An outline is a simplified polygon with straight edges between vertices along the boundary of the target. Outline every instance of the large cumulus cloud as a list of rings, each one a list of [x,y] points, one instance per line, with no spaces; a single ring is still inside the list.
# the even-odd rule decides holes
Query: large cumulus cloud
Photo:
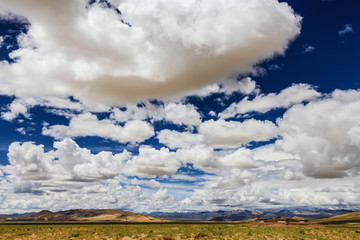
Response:
[[[276,0],[216,1],[183,1],[175,0],[165,1],[157,0],[136,2],[129,0],[112,2],[115,8],[121,11],[122,15],[113,8],[109,8],[98,2],[89,6],[87,0],[71,1],[3,0],[1,8],[26,17],[30,23],[28,34],[19,36],[20,49],[13,51],[10,55],[17,62],[12,64],[0,63],[2,94],[15,94],[19,96],[39,95],[74,96],[81,99],[88,99],[111,103],[149,98],[168,97],[218,81],[234,73],[251,71],[253,65],[262,60],[271,57],[275,54],[282,54],[292,39],[299,34],[301,20],[286,3],[280,3]]]
[[[331,95],[320,100],[311,102],[306,105],[297,105],[288,110],[278,122],[282,140],[277,141],[277,145],[287,152],[294,154],[298,154],[302,163],[304,164],[303,171],[305,175],[317,178],[330,178],[343,177],[353,175],[358,175],[360,171],[360,149],[359,132],[360,126],[359,122],[360,110],[360,92],[355,90],[342,91],[336,89]]]
[[[44,152],[44,145],[36,145],[31,142],[20,143],[16,141],[9,146],[8,158],[10,164],[5,166],[1,166],[3,172],[7,173],[9,179],[14,183],[19,182],[26,183],[26,182],[65,187],[67,182],[81,182],[96,181],[102,179],[112,179],[122,171],[124,162],[131,158],[131,154],[125,150],[121,153],[115,155],[110,152],[103,151],[97,154],[92,154],[87,148],[80,148],[72,139],[65,139],[62,141],[53,143],[55,150]]]

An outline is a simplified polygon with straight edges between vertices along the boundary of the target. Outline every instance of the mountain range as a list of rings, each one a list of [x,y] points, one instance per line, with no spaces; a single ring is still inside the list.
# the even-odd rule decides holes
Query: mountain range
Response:
[[[224,211],[190,212],[174,212],[170,213],[160,212],[152,212],[150,215],[146,214],[139,214],[127,211],[116,209],[74,209],[70,210],[53,212],[47,210],[43,210],[37,213],[18,214],[8,215],[0,215],[0,221],[84,221],[95,222],[108,221],[131,222],[165,222],[168,220],[201,220],[210,221],[208,220],[219,221],[223,220],[232,221],[236,221],[253,219],[270,219],[282,217],[295,218],[293,217],[312,219],[327,218],[349,213],[353,213],[354,211],[343,209],[333,210],[323,209],[301,210],[240,210]]]
[[[340,209],[336,210],[320,209],[315,209],[311,210],[234,210],[230,211],[196,212],[175,212],[171,213],[157,212],[152,212],[151,215],[157,218],[163,218],[169,220],[211,220],[216,218],[218,219],[234,221],[251,219],[258,218],[262,218],[267,219],[281,217],[298,217],[310,219],[330,217],[352,212],[354,212],[350,210]]]

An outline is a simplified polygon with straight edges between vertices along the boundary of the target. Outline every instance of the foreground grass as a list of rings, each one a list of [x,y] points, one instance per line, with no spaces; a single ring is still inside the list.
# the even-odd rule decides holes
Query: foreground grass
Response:
[[[158,240],[185,239],[272,239],[276,240],[283,239],[340,239],[360,239],[360,225],[333,225],[329,226],[297,227],[259,226],[248,224],[150,224],[135,224],[129,225],[107,224],[100,224],[86,225],[80,224],[60,225],[47,225],[39,224],[19,225],[7,224],[5,225],[0,225],[0,239],[122,239],[126,240],[135,239],[154,239]]]

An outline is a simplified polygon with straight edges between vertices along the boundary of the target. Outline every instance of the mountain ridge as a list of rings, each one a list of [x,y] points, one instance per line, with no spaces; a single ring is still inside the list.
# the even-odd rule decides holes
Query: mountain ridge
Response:
[[[48,210],[43,210],[39,212],[35,213],[4,215],[0,215],[0,221],[91,221],[108,221],[131,222],[165,222],[168,220],[198,220],[207,221],[217,219],[228,221],[237,221],[253,219],[269,219],[281,217],[285,217],[292,218],[296,217],[301,218],[312,219],[329,218],[344,214],[356,213],[356,211],[344,209],[331,210],[327,209],[297,210],[289,210],[285,209],[273,210],[243,210],[239,209],[227,211],[222,210],[216,211],[188,212],[174,212],[170,213],[158,212],[153,212],[149,214],[140,214],[128,211],[117,209],[72,209],[55,212],[52,212]]]
[[[154,217],[149,215],[139,214],[128,211],[117,209],[71,209],[69,210],[60,211],[56,212],[52,212],[48,210],[42,210],[36,213],[25,215],[20,215],[16,214],[10,215],[0,215],[0,221],[108,221],[131,222],[157,222],[166,221],[166,220]]]
[[[177,212],[173,213],[155,212],[150,213],[152,216],[169,220],[210,220],[217,217],[224,220],[233,221],[243,220],[259,218],[263,218],[267,219],[281,217],[299,217],[309,219],[323,218],[336,216],[342,214],[350,213],[356,211],[344,209],[331,210],[327,209],[299,210],[289,210],[285,209],[275,210],[242,210],[238,209],[236,210],[225,211],[223,210],[218,211],[188,212]]]

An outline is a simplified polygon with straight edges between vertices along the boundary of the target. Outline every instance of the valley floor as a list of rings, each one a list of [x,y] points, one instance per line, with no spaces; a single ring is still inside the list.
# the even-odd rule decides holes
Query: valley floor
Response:
[[[180,224],[81,224],[77,223],[69,224],[26,224],[22,225],[9,223],[0,224],[0,239],[34,239],[38,240],[43,239],[102,239],[112,240],[119,239],[127,240],[136,239],[152,239],[160,240],[183,239],[267,239],[271,240],[290,239],[306,239],[310,240],[319,239],[339,239],[343,240],[347,239],[351,240],[356,239],[360,239],[360,224],[326,225],[326,226],[314,224],[292,226],[284,224],[263,225],[247,224]]]

